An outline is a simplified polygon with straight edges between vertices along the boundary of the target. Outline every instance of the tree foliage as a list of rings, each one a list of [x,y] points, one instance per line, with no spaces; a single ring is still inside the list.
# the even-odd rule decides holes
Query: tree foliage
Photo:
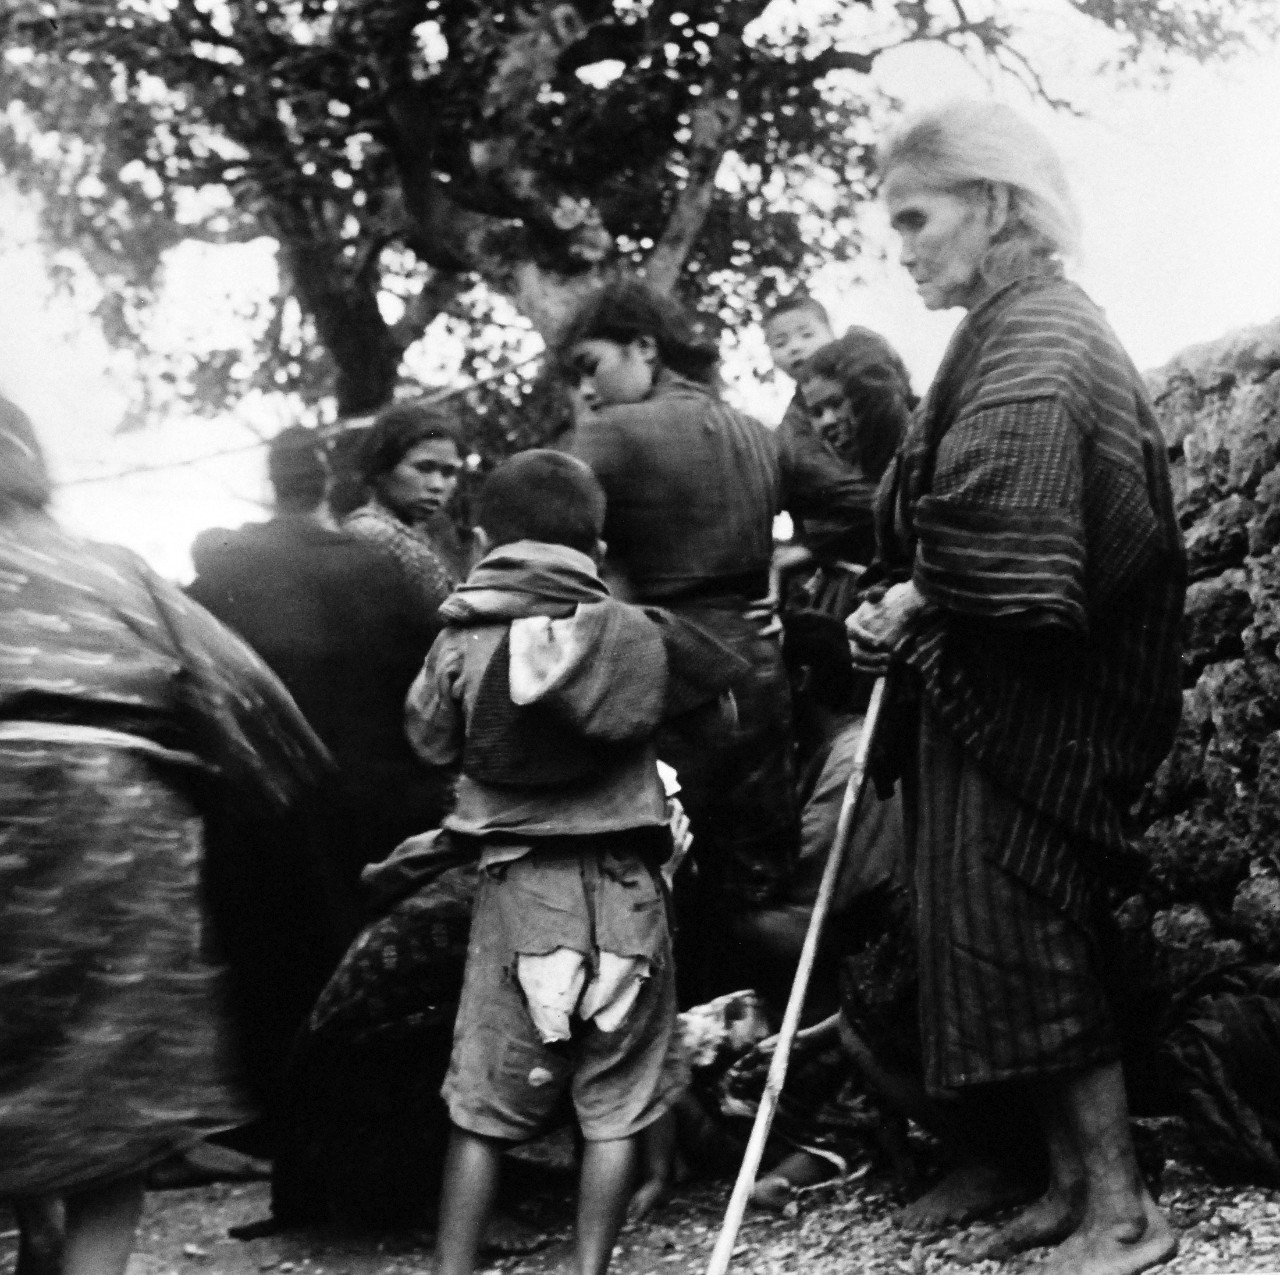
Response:
[[[268,235],[277,244],[278,288],[242,317],[248,341],[169,361],[164,373],[173,392],[206,411],[221,410],[251,391],[286,392],[345,414],[369,412],[393,394],[414,344],[451,326],[476,372],[530,352],[591,280],[623,264],[682,292],[716,322],[737,325],[787,282],[859,251],[857,207],[869,195],[874,130],[883,104],[867,85],[877,58],[906,43],[940,41],[996,62],[1048,97],[1003,0],[292,0],[0,0],[0,161],[24,188],[39,193],[47,242],[81,260],[102,286],[98,315],[113,340],[146,347],[150,312],[167,252],[188,239],[230,244]],[[1110,28],[1124,60],[1154,52],[1202,58],[1228,53],[1274,21],[1271,0],[1045,0]],[[524,379],[512,373],[496,382],[501,401],[518,402]]]

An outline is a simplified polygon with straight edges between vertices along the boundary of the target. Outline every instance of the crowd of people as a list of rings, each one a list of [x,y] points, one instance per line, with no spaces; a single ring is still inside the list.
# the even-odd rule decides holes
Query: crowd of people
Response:
[[[1138,1169],[1122,1068],[1122,983],[1107,922],[1110,881],[1129,858],[1128,812],[1171,744],[1181,708],[1179,642],[1186,569],[1163,443],[1139,376],[1095,305],[1062,273],[1079,231],[1062,166],[1043,137],[1008,107],[958,102],[906,121],[878,151],[883,200],[924,306],[967,312],[922,403],[892,346],[866,327],[837,334],[819,303],[796,289],[765,316],[766,345],[797,394],[773,431],[720,396],[717,344],[676,300],[631,277],[604,282],[578,306],[549,354],[575,401],[575,427],[551,446],[510,456],[483,478],[464,534],[450,515],[464,452],[448,408],[410,399],[385,408],[360,442],[365,501],[338,522],[328,508],[326,450],[313,430],[287,429],[269,447],[276,513],[268,522],[201,535],[185,596],[126,552],[73,539],[48,514],[51,487],[31,423],[11,404],[0,415],[0,589],[0,1197],[14,1200],[24,1237],[21,1275],[122,1275],[147,1174],[210,1135],[271,1159],[277,1223],[436,1221],[439,1275],[466,1275],[503,1226],[498,1184],[505,1150],[568,1124],[581,1156],[575,1270],[604,1273],[624,1220],[659,1205],[684,1167],[733,1159],[724,1112],[751,1110],[831,848],[873,680],[887,679],[872,768],[823,937],[791,1094],[753,1200],[770,1208],[850,1163],[821,1114],[840,1093],[857,1097],[868,1137],[897,1164],[908,1118],[937,1137],[953,1168],[902,1219],[938,1227],[1021,1206],[961,1259],[984,1260],[1052,1244],[1051,1275],[1128,1275],[1168,1260],[1178,1243]],[[785,510],[796,534],[775,544],[775,518]]]

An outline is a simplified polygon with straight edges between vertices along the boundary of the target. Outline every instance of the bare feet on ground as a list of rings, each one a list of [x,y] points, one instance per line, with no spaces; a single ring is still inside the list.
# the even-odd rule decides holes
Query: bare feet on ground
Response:
[[[990,1235],[957,1247],[953,1256],[963,1265],[989,1260],[1002,1261],[1027,1249],[1061,1242],[1070,1236],[1079,1223],[1083,1211],[1080,1190],[1069,1191],[1053,1186],[1048,1192]]]
[[[495,1212],[486,1224],[481,1243],[481,1251],[490,1255],[518,1256],[534,1252],[548,1245],[552,1240],[541,1231],[509,1214]]]
[[[1143,1193],[1144,1218],[1137,1221],[1090,1224],[1086,1222],[1051,1254],[1038,1269],[1038,1275],[1133,1275],[1168,1261],[1176,1254],[1178,1247],[1177,1235],[1150,1196]]]
[[[929,1191],[899,1211],[895,1219],[902,1230],[918,1233],[932,1233],[949,1226],[971,1221],[1025,1201],[1030,1196],[1027,1189],[990,1164],[972,1163],[955,1168]]]
[[[645,1219],[652,1212],[671,1199],[673,1181],[669,1178],[650,1178],[641,1183],[632,1196],[627,1207],[626,1219],[628,1224],[635,1224]]]

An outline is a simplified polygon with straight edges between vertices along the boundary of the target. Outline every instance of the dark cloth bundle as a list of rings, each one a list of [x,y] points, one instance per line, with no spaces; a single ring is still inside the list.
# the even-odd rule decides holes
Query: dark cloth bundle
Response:
[[[283,1091],[286,1096],[272,1178],[272,1212],[283,1226],[338,1225],[382,1228],[429,1223],[439,1194],[450,1122],[439,1092],[447,1068],[466,955],[478,868],[441,854],[434,873],[423,871],[417,884],[366,929],[353,944],[318,999],[308,1025],[295,1042]]]

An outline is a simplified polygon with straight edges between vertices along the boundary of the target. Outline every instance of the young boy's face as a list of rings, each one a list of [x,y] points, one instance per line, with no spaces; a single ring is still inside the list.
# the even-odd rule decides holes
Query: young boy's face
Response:
[[[780,313],[763,326],[766,343],[775,366],[794,379],[804,361],[835,338],[829,325],[815,310],[803,308]]]

